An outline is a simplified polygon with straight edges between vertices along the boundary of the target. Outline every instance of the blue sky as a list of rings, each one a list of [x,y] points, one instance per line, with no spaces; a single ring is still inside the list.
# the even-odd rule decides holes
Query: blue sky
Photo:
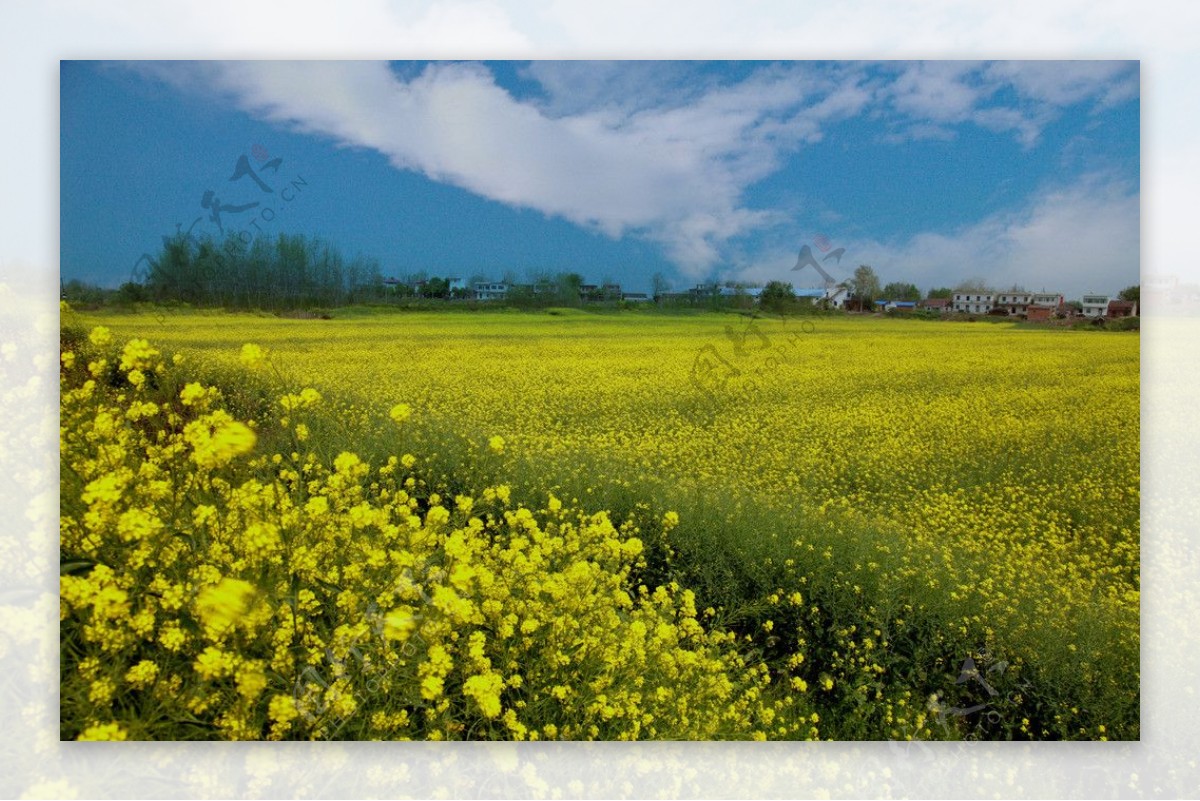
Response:
[[[835,277],[848,277],[859,263],[871,264],[884,281],[912,281],[923,290],[975,277],[1002,288],[1017,284],[1078,295],[1086,291],[1114,292],[1140,280],[1139,67],[1130,61],[996,62],[692,62],[680,61],[394,62],[62,62],[60,82],[61,275],[114,286],[138,274],[137,260],[179,227],[197,234],[219,232],[204,193],[219,199],[221,227],[247,237],[296,232],[320,236],[347,254],[378,258],[384,274],[501,275],[567,270],[646,291],[652,274],[662,271],[677,289],[711,278],[817,284],[815,272],[792,272],[800,246],[846,249],[840,263],[825,262]],[[247,173],[232,181],[241,157],[268,192]]]

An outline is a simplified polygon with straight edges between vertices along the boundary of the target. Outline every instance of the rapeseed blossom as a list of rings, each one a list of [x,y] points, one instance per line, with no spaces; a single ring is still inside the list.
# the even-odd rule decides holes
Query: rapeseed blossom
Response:
[[[239,356],[240,362],[245,366],[251,369],[256,369],[262,365],[266,356],[266,352],[261,346],[251,343],[247,343],[242,346]]]
[[[999,736],[1130,739],[1137,733],[1136,698],[1138,582],[1137,338],[1056,335],[954,324],[924,328],[884,321],[869,329],[832,318],[757,376],[753,389],[708,402],[689,376],[698,341],[729,345],[719,319],[617,321],[588,341],[541,339],[537,316],[501,321],[478,341],[469,321],[426,316],[395,323],[421,340],[409,359],[397,360],[340,321],[310,353],[273,325],[242,319],[231,337],[227,322],[182,316],[152,348],[132,318],[103,318],[120,336],[75,337],[62,357],[62,549],[83,568],[61,581],[63,627],[83,648],[64,669],[64,730],[72,737],[113,720],[140,736],[175,730],[131,716],[152,702],[184,719],[201,718],[218,737],[456,737],[654,738],[867,736],[899,739],[964,736],[964,726],[945,710],[975,704],[976,683],[954,684],[967,652],[998,693]],[[205,366],[210,353],[226,368],[243,369],[238,348],[248,338],[268,346],[280,376],[247,375],[245,388]],[[253,594],[228,622],[206,621],[200,599],[224,581],[253,581]],[[178,362],[155,349],[207,338],[229,344]],[[430,414],[395,413],[395,387]],[[739,370],[752,376],[758,339],[746,338]],[[336,439],[338,430],[374,432],[363,447]],[[933,690],[944,693],[936,712],[921,702]],[[462,433],[462,444],[432,430],[439,425]],[[881,374],[880,353],[897,369]]]

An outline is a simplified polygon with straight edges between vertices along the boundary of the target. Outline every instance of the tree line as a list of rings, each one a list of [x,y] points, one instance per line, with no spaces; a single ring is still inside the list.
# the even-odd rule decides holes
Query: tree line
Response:
[[[151,262],[144,284],[148,299],[154,301],[176,300],[198,305],[270,309],[341,305],[378,297],[382,289],[382,278],[377,260],[358,256],[348,260],[333,246],[314,237],[280,234],[273,240],[259,238],[247,243],[232,234],[221,241],[208,237],[200,239],[178,236],[167,240],[159,257]]]
[[[378,261],[363,256],[346,259],[335,247],[315,237],[281,234],[273,239],[259,238],[247,243],[233,234],[221,240],[208,236],[202,238],[180,235],[164,239],[163,247],[156,257],[145,257],[149,267],[114,292],[76,281],[64,285],[63,293],[67,300],[86,303],[181,302],[198,306],[218,306],[230,308],[286,309],[335,306],[379,299],[385,291]]]

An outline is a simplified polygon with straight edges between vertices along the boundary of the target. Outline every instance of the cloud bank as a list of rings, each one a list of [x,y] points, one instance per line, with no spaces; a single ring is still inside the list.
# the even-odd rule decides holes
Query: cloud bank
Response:
[[[747,200],[747,188],[774,172],[840,120],[868,113],[886,115],[894,140],[954,136],[954,126],[968,124],[1011,135],[1028,147],[1035,146],[1040,130],[1062,106],[1085,102],[1101,106],[1137,94],[1137,69],[1126,62],[1009,63],[917,62],[873,68],[866,64],[793,62],[754,65],[736,80],[681,62],[533,62],[522,73],[537,90],[519,98],[500,86],[485,65],[435,61],[408,78],[381,62],[144,62],[131,67],[193,92],[215,92],[250,115],[291,129],[380,152],[398,169],[410,170],[498,202],[560,218],[614,238],[632,235],[656,243],[684,276],[697,277],[728,261],[730,240],[790,221],[780,210],[755,208]],[[996,100],[1002,89],[1017,100],[1006,105]]]
[[[948,232],[923,231],[896,241],[861,240],[833,243],[847,249],[838,267],[831,262],[822,265],[838,280],[849,278],[858,264],[871,264],[885,284],[891,281],[914,282],[923,291],[942,286],[953,287],[966,279],[979,278],[998,290],[1020,285],[1029,290],[1061,291],[1070,299],[1088,291],[1114,292],[1132,282],[1137,275],[1140,244],[1140,195],[1128,181],[1105,174],[1090,174],[1070,183],[1047,186],[1015,207],[998,212],[980,221]],[[780,249],[737,272],[737,278],[748,281],[784,280],[798,287],[819,286],[819,276],[810,269],[794,273],[795,251]]]

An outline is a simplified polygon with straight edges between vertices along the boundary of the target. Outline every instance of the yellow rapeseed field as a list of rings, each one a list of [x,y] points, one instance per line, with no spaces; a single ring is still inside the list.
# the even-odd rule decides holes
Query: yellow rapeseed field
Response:
[[[1139,737],[1139,395],[1137,334],[909,320],[579,313],[341,313],[333,320],[179,312],[88,316],[65,310],[62,376],[63,737],[74,738],[1022,738],[1130,739]]]

